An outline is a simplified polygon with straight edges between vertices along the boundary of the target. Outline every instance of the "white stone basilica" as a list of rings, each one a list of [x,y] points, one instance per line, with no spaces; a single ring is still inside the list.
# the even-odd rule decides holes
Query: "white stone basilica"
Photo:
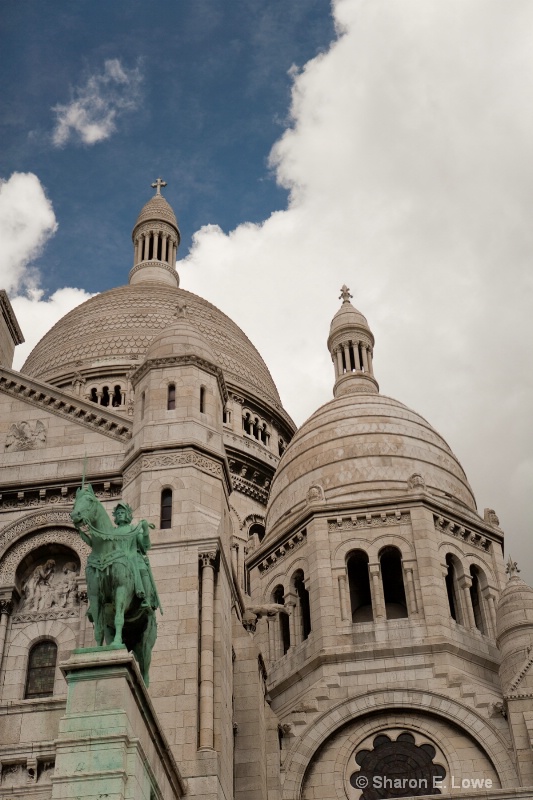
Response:
[[[175,264],[180,235],[174,212],[162,195],[160,179],[133,228],[134,261],[128,284],[99,294],[69,313],[40,340],[19,373],[11,369],[14,347],[24,339],[5,293],[0,293],[0,800],[169,800],[182,797],[206,800],[378,800],[395,797],[533,798],[533,590],[520,579],[516,565],[503,559],[504,534],[493,510],[480,515],[464,471],[443,438],[417,413],[379,392],[373,361],[374,338],[366,318],[354,308],[346,286],[327,341],[334,368],[333,397],[296,430],[261,356],[238,326],[209,302],[180,288]],[[88,622],[85,566],[89,550],[69,518],[86,461],[86,478],[109,513],[120,500],[131,505],[135,519],[152,521],[150,561],[162,604],[147,690],[127,650],[95,650],[92,625]]]

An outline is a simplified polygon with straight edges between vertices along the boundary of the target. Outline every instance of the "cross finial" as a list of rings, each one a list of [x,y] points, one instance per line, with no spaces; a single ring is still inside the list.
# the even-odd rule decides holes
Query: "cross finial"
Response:
[[[152,188],[156,188],[156,196],[161,194],[161,188],[167,186],[167,182],[163,181],[159,176],[155,182],[151,184]]]
[[[521,571],[517,566],[517,562],[513,562],[511,558],[511,556],[509,556],[509,557],[506,568],[506,572],[508,575],[510,580],[513,576]]]
[[[343,303],[348,303],[353,296],[350,293],[349,288],[344,284],[341,289],[341,294],[339,298],[343,300]]]

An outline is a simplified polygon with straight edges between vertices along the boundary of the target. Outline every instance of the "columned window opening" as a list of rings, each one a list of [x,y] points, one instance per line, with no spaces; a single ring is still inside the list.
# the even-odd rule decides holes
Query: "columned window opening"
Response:
[[[231,424],[231,412],[229,409],[225,408],[223,411],[223,423],[226,424]]]
[[[262,443],[266,445],[268,444],[270,436],[267,430],[267,428],[266,423],[263,423],[263,425],[260,431],[260,438]]]
[[[256,534],[257,534],[259,543],[261,542],[265,535],[265,526],[259,523],[255,523],[250,526],[249,533],[249,538]]]
[[[112,407],[119,407],[122,403],[122,391],[120,385],[116,385],[114,388],[112,399],[111,401]]]
[[[170,529],[172,525],[172,491],[169,487],[162,490],[161,497],[160,526],[161,529]]]
[[[474,564],[470,569],[470,574],[472,579],[472,583],[470,587],[470,596],[474,615],[474,619],[476,627],[481,633],[485,634],[487,633],[483,614],[482,600],[479,576],[480,576],[480,571]]]
[[[250,415],[248,411],[243,417],[243,428],[244,432],[250,435],[251,433],[251,428],[252,430]]]
[[[353,347],[353,345],[350,341],[349,347],[350,365],[350,371],[355,373],[356,369],[356,364]]]
[[[342,364],[343,372],[344,373],[348,372],[348,370],[346,362],[345,352],[344,348],[341,347]]]
[[[280,457],[282,456],[284,452],[286,447],[285,443],[282,438],[279,438],[278,443],[278,452]]]
[[[97,390],[96,388],[92,388],[90,392],[90,400],[95,403],[98,403],[98,399]]]
[[[462,624],[462,620],[460,612],[460,607],[458,599],[457,582],[457,574],[453,556],[449,553],[446,557],[446,563],[448,566],[448,570],[445,579],[450,615],[457,623]]]
[[[364,622],[373,620],[373,615],[370,584],[368,565],[369,561],[367,554],[361,550],[356,550],[349,554],[347,565],[348,581],[349,585],[351,609],[352,622]]]
[[[55,672],[57,657],[57,646],[52,640],[45,640],[37,643],[30,649],[28,664],[24,698],[48,697],[53,695],[55,676]]]
[[[380,562],[386,613],[387,619],[396,619],[408,617],[406,598],[403,577],[401,554],[399,550],[395,547],[392,546],[384,548],[380,555]]]
[[[311,622],[310,609],[309,592],[305,585],[305,578],[303,570],[298,570],[294,575],[293,580],[295,591],[298,597],[299,609],[299,624],[301,636],[301,640],[307,639],[311,631]]]
[[[163,243],[162,241],[162,237],[161,234],[158,238],[157,257],[158,260],[162,260],[162,247]]]
[[[175,410],[176,404],[176,388],[174,383],[168,385],[167,396],[167,410]]]
[[[359,360],[360,368],[363,372],[364,370],[364,363],[362,351],[362,346],[360,342],[359,342],[357,346],[358,348]]]
[[[278,614],[279,626],[279,632],[283,654],[286,654],[289,649],[291,644],[290,637],[290,632],[289,619],[288,615],[284,613]],[[283,585],[278,585],[273,592],[273,602],[281,605],[285,605],[285,593]]]
[[[200,398],[199,405],[200,411],[201,413],[205,413],[205,395],[206,391],[204,386],[200,386]]]
[[[255,439],[259,440],[259,421],[257,417],[255,417],[253,423],[252,428],[252,432]]]
[[[109,388],[108,386],[104,386],[102,390],[102,394],[100,402],[101,405],[106,407],[109,406],[110,400]]]

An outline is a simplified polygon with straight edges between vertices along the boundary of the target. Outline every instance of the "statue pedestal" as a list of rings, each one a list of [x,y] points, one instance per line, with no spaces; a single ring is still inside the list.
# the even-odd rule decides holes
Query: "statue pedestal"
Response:
[[[175,800],[185,794],[185,786],[157,718],[135,660],[125,648],[96,647],[74,650],[71,658],[59,665],[68,683],[67,713],[60,722],[53,784],[52,800],[95,800],[100,797],[113,800]]]

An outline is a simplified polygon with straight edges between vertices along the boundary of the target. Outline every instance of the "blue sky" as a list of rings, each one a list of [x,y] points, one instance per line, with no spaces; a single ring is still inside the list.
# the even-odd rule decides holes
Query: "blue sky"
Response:
[[[131,231],[140,208],[151,195],[150,183],[160,174],[168,183],[165,195],[175,209],[183,236],[178,265],[182,287],[208,299],[232,317],[255,343],[270,368],[288,412],[299,423],[331,397],[333,370],[326,344],[330,320],[339,306],[339,288],[346,282],[375,334],[374,369],[382,391],[418,411],[445,437],[465,468],[483,516],[483,508],[494,508],[506,533],[507,548],[533,583],[530,521],[533,516],[533,356],[533,227],[530,223],[533,205],[533,2],[526,0],[336,0],[253,0],[170,2],[5,1],[2,5],[1,63],[0,274],[27,338],[14,362],[19,369],[30,348],[65,313],[92,293],[125,283],[132,261]]]
[[[93,292],[107,289],[125,280],[119,269],[130,256],[130,232],[141,204],[151,195],[150,184],[160,173],[168,181],[167,198],[177,212],[182,234],[182,254],[188,250],[193,232],[208,222],[229,230],[244,220],[259,221],[286,204],[286,195],[267,166],[268,153],[286,121],[290,100],[290,67],[300,66],[329,45],[334,31],[328,0],[271,0],[267,3],[245,0],[221,3],[217,0],[100,2],[88,1],[43,3],[8,0],[3,4],[1,137],[3,179],[15,171],[37,173],[53,205],[60,226],[48,244],[41,285],[49,293],[69,282]],[[92,78],[94,92],[110,99],[110,108],[117,110],[112,134],[91,145],[73,131],[63,143],[54,142],[59,106],[65,106],[85,93]],[[118,61],[125,76],[123,84],[106,76],[105,63]],[[96,121],[106,114],[93,111]]]

